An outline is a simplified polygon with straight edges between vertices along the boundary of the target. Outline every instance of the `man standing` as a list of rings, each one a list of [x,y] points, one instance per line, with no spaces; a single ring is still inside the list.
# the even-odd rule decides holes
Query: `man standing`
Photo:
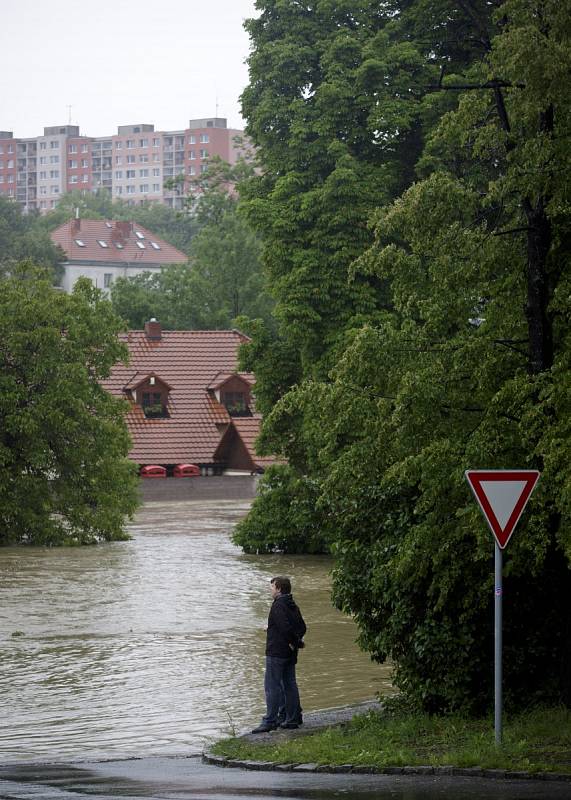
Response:
[[[266,647],[266,662],[264,686],[266,699],[266,713],[261,723],[252,733],[264,733],[280,727],[288,729],[298,728],[301,721],[301,709],[295,671],[298,650],[304,646],[303,637],[307,629],[298,606],[294,602],[291,592],[291,583],[288,577],[279,576],[271,579],[270,586],[273,600],[268,619]],[[285,721],[279,723],[278,713],[285,695]]]

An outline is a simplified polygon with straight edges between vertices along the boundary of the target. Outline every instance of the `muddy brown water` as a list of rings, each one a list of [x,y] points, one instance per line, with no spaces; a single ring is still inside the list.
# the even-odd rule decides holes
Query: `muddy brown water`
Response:
[[[258,722],[263,712],[263,666],[264,628],[270,601],[268,582],[273,574],[290,574],[294,580],[294,595],[308,623],[307,648],[301,653],[298,674],[303,707],[307,711],[363,700],[390,689],[390,668],[377,666],[355,645],[356,626],[332,607],[329,599],[331,559],[319,556],[247,556],[230,542],[231,529],[249,508],[249,501],[199,501],[179,503],[146,503],[130,527],[132,541],[85,548],[0,548],[0,762],[119,758],[185,754],[202,749],[207,742],[233,732],[241,732]]]

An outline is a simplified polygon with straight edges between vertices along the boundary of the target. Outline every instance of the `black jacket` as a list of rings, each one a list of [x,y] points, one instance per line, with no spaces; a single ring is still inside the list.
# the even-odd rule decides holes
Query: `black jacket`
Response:
[[[282,594],[275,598],[270,609],[268,620],[266,648],[266,655],[283,658],[288,658],[292,656],[297,656],[297,651],[301,640],[306,631],[306,626],[298,607],[295,603],[291,594]]]

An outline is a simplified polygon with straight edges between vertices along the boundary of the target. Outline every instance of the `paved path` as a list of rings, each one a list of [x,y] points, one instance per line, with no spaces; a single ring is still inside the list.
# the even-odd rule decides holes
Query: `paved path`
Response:
[[[237,768],[223,768],[202,763],[199,753],[185,757],[168,757],[92,762],[0,765],[0,800],[108,800],[122,798],[133,800],[263,800],[271,798],[286,800],[336,800],[340,798],[361,800],[571,800],[571,783],[546,780],[524,780],[445,776],[338,774],[244,770]],[[327,710],[306,715],[303,728],[298,731],[276,732],[250,737],[258,741],[308,733],[324,726],[348,721],[355,713],[362,713],[379,705],[374,702]]]
[[[344,797],[359,800],[515,800],[571,800],[571,788],[569,784],[541,781],[492,780],[479,778],[459,778],[406,776],[301,774],[247,771],[236,769],[225,769],[201,764],[200,755],[187,758],[164,758],[88,763],[0,766],[0,799],[5,800],[107,800],[119,798],[138,800],[260,800],[279,797],[283,800],[332,800]]]

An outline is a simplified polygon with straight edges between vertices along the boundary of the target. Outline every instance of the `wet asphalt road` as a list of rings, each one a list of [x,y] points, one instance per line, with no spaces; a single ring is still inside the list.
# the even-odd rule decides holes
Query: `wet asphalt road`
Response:
[[[479,798],[498,800],[571,800],[571,783],[562,782],[409,776],[300,774],[250,771],[203,765],[199,756],[185,758],[150,758],[110,762],[31,765],[21,764],[0,766],[0,800],[65,800],[127,798],[134,800],[241,800],[276,798],[283,800],[331,800],[335,798],[357,798],[363,800],[472,800]]]

